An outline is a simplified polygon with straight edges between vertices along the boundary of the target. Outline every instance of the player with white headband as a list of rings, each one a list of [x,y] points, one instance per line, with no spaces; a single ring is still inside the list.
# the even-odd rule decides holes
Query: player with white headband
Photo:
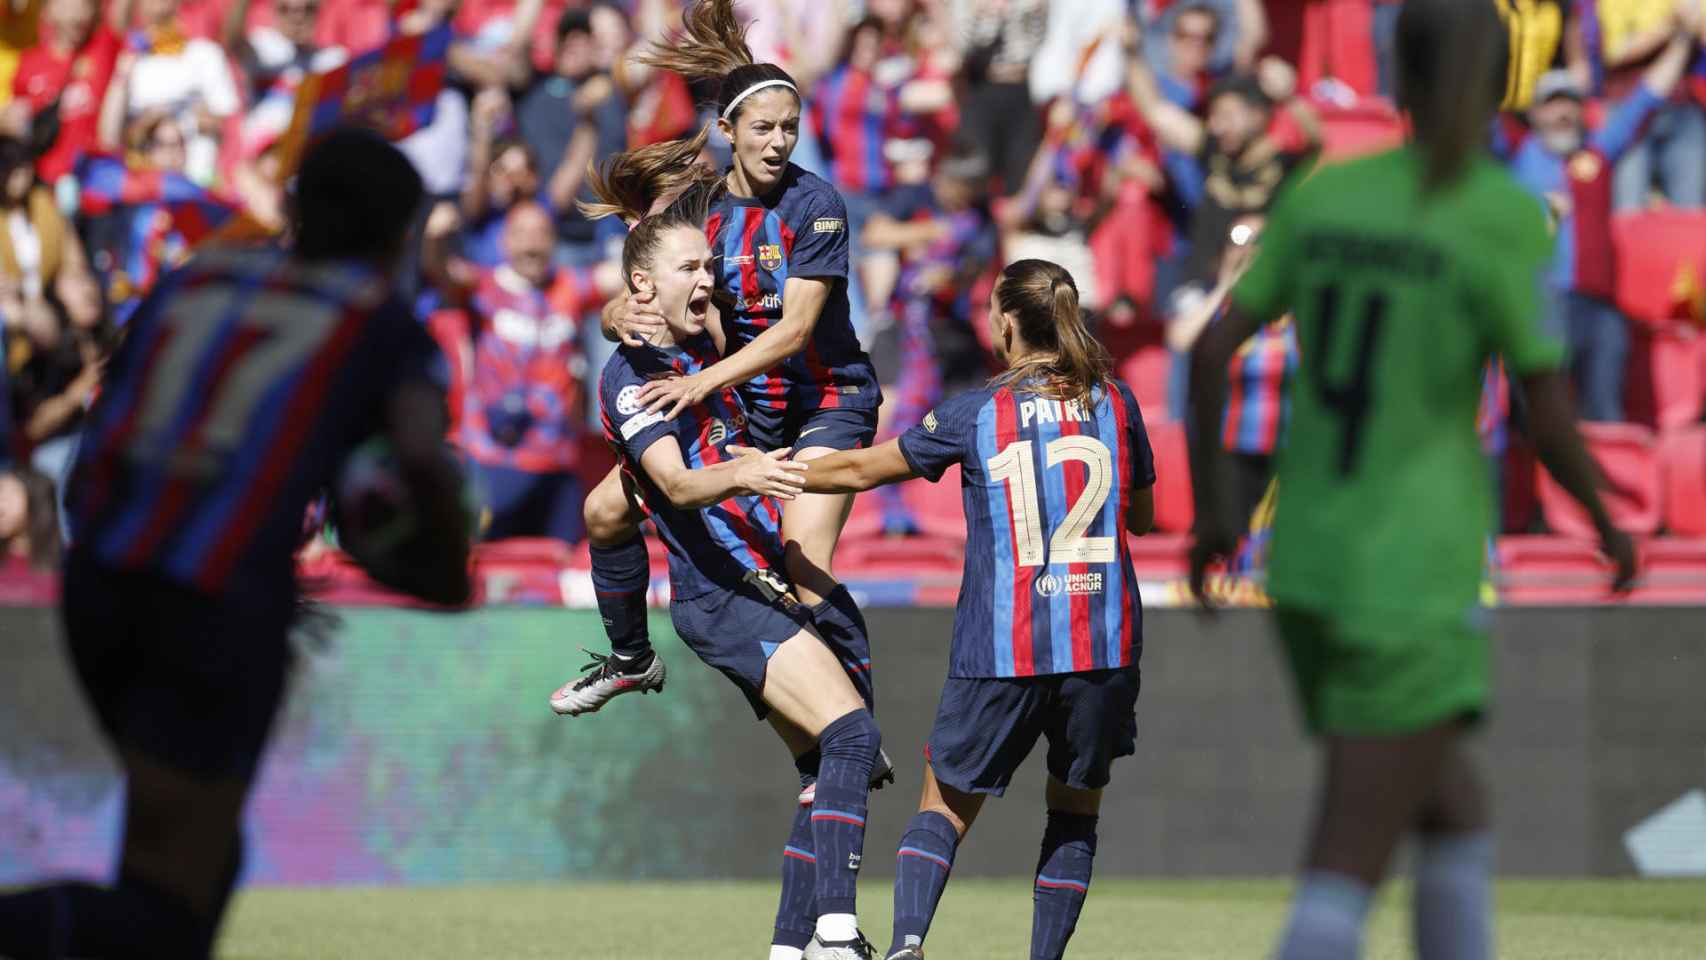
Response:
[[[778,66],[754,62],[731,0],[695,0],[683,16],[683,36],[650,50],[641,61],[715,86],[717,126],[733,145],[733,161],[705,227],[712,251],[717,303],[706,324],[723,357],[685,376],[651,381],[623,400],[623,416],[647,412],[669,420],[726,389],[738,390],[749,436],[764,450],[792,449],[796,461],[871,445],[881,397],[873,367],[852,329],[848,296],[849,240],[844,202],[832,185],[788,162],[798,140],[802,103],[794,80]],[[616,471],[589,494],[586,510],[597,598],[613,646],[610,658],[595,656],[589,673],[557,690],[550,701],[557,712],[574,716],[595,711],[620,694],[663,688],[664,670],[646,634],[647,554],[628,491]],[[868,639],[857,606],[833,578],[831,559],[853,501],[849,495],[802,495],[784,505],[782,521],[788,586],[827,637],[847,651],[869,697]],[[814,902],[815,856],[809,815],[815,793],[822,791],[814,739],[782,722],[776,726],[797,753],[802,780],[801,811],[784,857],[783,894],[771,957],[852,960],[868,956],[870,948],[857,933],[853,913]],[[656,212],[689,181],[704,137],[643,148],[616,157],[599,176],[625,203],[589,209],[594,213]],[[637,348],[666,326],[653,303],[630,293],[605,309],[605,333]],[[887,758],[880,756],[872,778],[893,780]]]

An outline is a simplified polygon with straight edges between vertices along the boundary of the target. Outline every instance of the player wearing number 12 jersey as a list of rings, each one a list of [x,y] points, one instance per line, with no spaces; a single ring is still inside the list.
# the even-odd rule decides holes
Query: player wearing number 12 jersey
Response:
[[[1232,309],[1196,345],[1192,382],[1197,430],[1209,436],[1220,421],[1228,358],[1262,324],[1292,312],[1301,354],[1286,445],[1280,453],[1268,584],[1308,730],[1326,740],[1326,782],[1281,959],[1356,957],[1369,899],[1401,837],[1416,838],[1415,927],[1421,960],[1479,960],[1489,955],[1490,840],[1483,792],[1461,740],[1489,700],[1488,637],[1478,589],[1493,496],[1476,428],[1484,369],[1494,355],[1522,380],[1537,448],[1552,474],[1589,508],[1625,583],[1634,571],[1629,540],[1612,527],[1594,489],[1596,471],[1580,445],[1560,375],[1563,347],[1539,331],[1551,242],[1540,206],[1484,150],[1484,135],[1506,85],[1506,36],[1491,5],[1460,0],[1405,0],[1398,22],[1400,101],[1412,119],[1414,141],[1394,150],[1322,171],[1281,198],[1271,213],[1258,257],[1232,293]],[[1200,444],[1196,467],[1198,541],[1191,560],[1198,595],[1209,560],[1229,555],[1241,526],[1228,465],[1215,444]]]
[[[1100,797],[1114,759],[1134,752],[1142,611],[1124,534],[1148,532],[1153,512],[1154,465],[1140,410],[1129,388],[1108,376],[1109,356],[1084,328],[1073,278],[1055,263],[1022,259],[1003,270],[989,307],[993,339],[1010,369],[986,387],[949,400],[898,439],[872,449],[835,453],[811,462],[805,489],[850,493],[915,477],[938,481],[949,466],[960,465],[969,537],[946,684],[929,741],[923,799],[898,849],[892,958],[917,958],[961,839],[988,795],[1000,796],[1040,736],[1048,739],[1048,821],[1036,876],[1031,958],[1059,958],[1072,934],[1089,885]]]

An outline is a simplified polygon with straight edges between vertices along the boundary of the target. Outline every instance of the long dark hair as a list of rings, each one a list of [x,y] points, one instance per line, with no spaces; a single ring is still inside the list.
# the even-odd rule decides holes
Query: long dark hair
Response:
[[[747,29],[739,20],[732,0],[695,0],[683,14],[683,36],[672,42],[657,42],[638,58],[641,63],[672,71],[689,80],[706,80],[716,83],[716,110],[719,116],[725,113],[734,99],[760,82],[779,81],[798,87],[785,70],[773,64],[755,62],[746,38]],[[739,114],[738,108],[729,118],[732,123]]]
[[[14,468],[3,472],[17,478],[24,487],[27,515],[24,532],[30,564],[37,569],[51,569],[58,566],[62,550],[62,542],[54,482],[42,472],[28,468]]]
[[[1484,143],[1489,122],[1506,94],[1510,38],[1493,3],[1458,0],[1404,0],[1397,24],[1398,103],[1408,113],[1425,161],[1425,186],[1430,190],[1441,188],[1460,176]]]
[[[1013,363],[1009,370],[995,378],[995,383],[1010,386],[1029,381],[1037,392],[1057,399],[1092,403],[1095,389],[1106,384],[1113,364],[1109,353],[1090,333],[1084,321],[1076,285],[1069,272],[1057,264],[1034,258],[1014,262],[1002,270],[994,290],[994,299],[999,312],[1013,316],[1021,336],[1034,353]]]

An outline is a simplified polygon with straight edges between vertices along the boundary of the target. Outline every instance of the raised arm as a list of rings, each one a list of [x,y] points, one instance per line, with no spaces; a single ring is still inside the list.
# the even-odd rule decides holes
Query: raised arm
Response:
[[[509,97],[502,87],[488,86],[476,95],[470,108],[470,134],[469,167],[460,199],[460,211],[467,222],[474,223],[484,217],[489,205],[487,186],[488,175],[492,161],[497,128],[511,109]]]
[[[679,443],[673,436],[666,436],[650,444],[641,455],[641,467],[672,505],[680,509],[699,509],[716,504],[732,496],[752,494],[792,501],[801,488],[807,465],[784,459],[790,451],[784,449],[764,453],[744,448],[731,448],[731,452],[740,451],[735,459],[697,469],[686,467]]]
[[[220,42],[228,57],[237,62],[242,63],[248,45],[245,27],[252,0],[234,0],[229,9],[221,26]]]
[[[1164,97],[1150,64],[1139,53],[1134,53],[1129,60],[1127,87],[1139,112],[1154,131],[1162,144],[1170,149],[1195,156],[1201,149],[1205,138],[1204,125],[1200,119]]]
[[[809,462],[803,493],[857,493],[885,485],[919,477],[900,450],[900,440],[896,438],[871,448],[832,453]]]

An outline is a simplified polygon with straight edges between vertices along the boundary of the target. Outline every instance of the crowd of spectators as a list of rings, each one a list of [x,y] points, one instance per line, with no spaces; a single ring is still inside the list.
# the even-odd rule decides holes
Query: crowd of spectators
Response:
[[[134,170],[173,173],[242,205],[255,222],[277,228],[285,218],[279,147],[302,80],[402,34],[453,26],[448,78],[431,123],[402,142],[436,199],[422,217],[416,275],[418,309],[451,360],[457,441],[477,472],[491,536],[581,537],[579,499],[597,433],[587,387],[612,348],[597,335],[597,308],[620,288],[621,223],[579,213],[587,167],[629,147],[694,134],[709,120],[681,78],[638,65],[631,53],[679,28],[680,0],[8,0],[0,9],[0,459],[0,549],[45,558],[44,512],[74,453],[76,431],[130,306],[193,246],[160,202],[129,202],[95,212],[84,204],[77,161],[90,153],[118,155]],[[917,420],[945,393],[984,379],[992,361],[982,310],[1000,264],[1033,255],[1066,265],[1122,370],[1138,355],[1182,358],[1260,242],[1262,215],[1286,181],[1318,162],[1324,112],[1388,103],[1397,2],[1384,0],[743,0],[755,53],[796,77],[807,106],[795,161],[830,178],[845,196],[855,248],[850,286],[857,325],[885,381],[885,433]],[[1511,111],[1489,141],[1552,214],[1560,236],[1552,328],[1570,344],[1584,415],[1618,421],[1629,335],[1610,288],[1612,214],[1655,206],[1706,207],[1706,23],[1699,0],[1493,0],[1517,26]],[[1289,325],[1269,328],[1241,354],[1224,442],[1250,460],[1253,500],[1284,429],[1283,385],[1297,361]],[[1183,420],[1185,364],[1142,365],[1150,420]],[[1503,433],[1506,393],[1489,371],[1489,432]],[[911,528],[903,502],[891,498],[890,530]],[[727,159],[713,136],[711,162]]]

